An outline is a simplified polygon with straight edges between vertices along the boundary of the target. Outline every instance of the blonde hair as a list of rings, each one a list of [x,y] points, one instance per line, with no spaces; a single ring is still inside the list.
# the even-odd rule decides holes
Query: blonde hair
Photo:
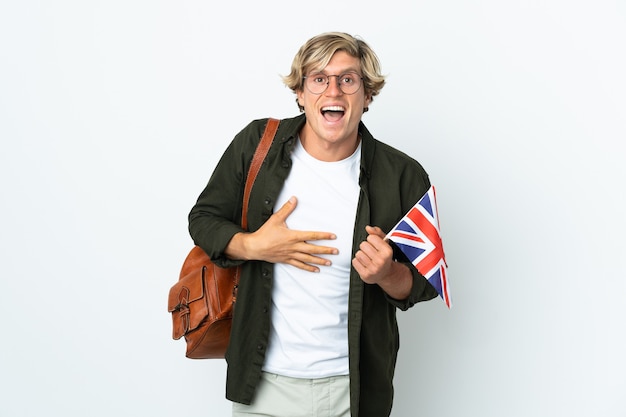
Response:
[[[385,84],[385,78],[381,73],[379,59],[367,43],[360,39],[343,32],[326,32],[309,39],[299,50],[292,61],[290,74],[283,77],[283,82],[295,93],[304,89],[304,76],[313,71],[320,70],[326,67],[336,52],[343,51],[360,60],[364,91],[371,99],[378,94]],[[299,110],[303,111],[302,107],[298,104]]]

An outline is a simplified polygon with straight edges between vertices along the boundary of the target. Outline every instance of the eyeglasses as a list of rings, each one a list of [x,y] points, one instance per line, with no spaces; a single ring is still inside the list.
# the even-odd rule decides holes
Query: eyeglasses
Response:
[[[312,94],[318,95],[323,93],[327,89],[330,82],[330,77],[336,77],[339,89],[345,94],[350,95],[355,93],[360,89],[362,77],[358,74],[354,72],[349,72],[339,75],[328,75],[321,73],[313,74],[308,76],[304,76],[305,86]]]

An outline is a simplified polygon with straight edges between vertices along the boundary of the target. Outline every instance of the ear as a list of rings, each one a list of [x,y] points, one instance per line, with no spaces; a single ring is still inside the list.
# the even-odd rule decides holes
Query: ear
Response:
[[[304,102],[303,93],[304,95],[303,90],[298,90],[296,91],[297,101],[298,104],[301,108],[304,107],[303,102]]]
[[[365,96],[364,106],[365,112],[368,109],[370,104],[371,104],[372,98],[371,94]]]

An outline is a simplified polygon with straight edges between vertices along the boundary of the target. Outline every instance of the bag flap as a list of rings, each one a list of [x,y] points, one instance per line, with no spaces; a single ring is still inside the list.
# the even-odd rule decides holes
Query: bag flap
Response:
[[[173,327],[173,337],[175,341],[198,327],[208,315],[209,311],[208,302],[204,292],[205,280],[204,278],[206,267],[202,267],[188,274],[177,282],[170,290],[168,301],[168,311],[172,313]]]
[[[183,277],[170,289],[168,301],[168,312],[174,312],[179,304],[189,304],[200,299],[204,296],[204,273],[205,267],[201,267]]]

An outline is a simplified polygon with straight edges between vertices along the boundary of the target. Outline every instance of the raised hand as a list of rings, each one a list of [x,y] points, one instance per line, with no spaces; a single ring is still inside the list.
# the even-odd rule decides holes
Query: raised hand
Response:
[[[366,226],[366,231],[368,235],[367,239],[361,243],[352,261],[353,266],[363,281],[369,284],[377,284],[390,296],[397,299],[403,299],[409,296],[412,286],[412,276],[409,270],[405,265],[393,261],[393,250],[387,241],[385,241],[385,233],[378,227]]]
[[[338,254],[337,248],[310,243],[320,240],[332,240],[336,238],[335,234],[328,232],[291,230],[287,227],[286,220],[295,209],[297,205],[296,197],[291,197],[282,207],[271,216],[263,226],[253,233],[238,233],[230,241],[225,251],[228,256],[234,259],[255,260],[262,260],[274,263],[285,263],[310,272],[319,272],[319,268],[314,265],[330,265],[330,260],[315,255],[326,254]]]

